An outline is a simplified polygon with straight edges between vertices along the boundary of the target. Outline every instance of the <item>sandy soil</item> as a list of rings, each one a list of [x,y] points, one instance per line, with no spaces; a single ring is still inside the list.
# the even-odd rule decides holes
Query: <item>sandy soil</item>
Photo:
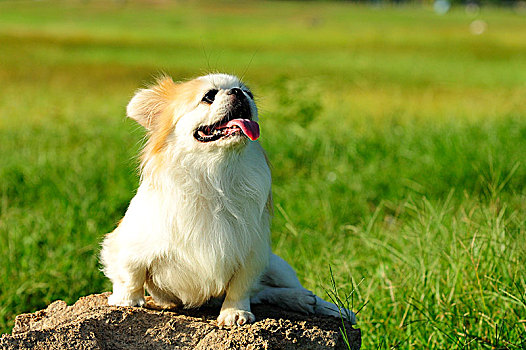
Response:
[[[144,308],[130,307],[111,307],[106,304],[109,293],[81,297],[74,305],[69,306],[63,301],[55,301],[44,310],[17,316],[12,334],[4,334],[0,339],[0,348],[5,349],[144,349],[152,350],[161,349],[346,349],[339,329],[342,325],[341,320],[335,318],[306,316],[282,310],[272,306],[262,305],[254,306],[253,311],[257,318],[254,324],[237,327],[217,327],[216,319],[219,310],[208,308],[185,310],[176,309],[164,310],[155,307],[150,299]],[[359,349],[361,341],[359,329],[353,329],[349,325],[347,329],[353,349]]]

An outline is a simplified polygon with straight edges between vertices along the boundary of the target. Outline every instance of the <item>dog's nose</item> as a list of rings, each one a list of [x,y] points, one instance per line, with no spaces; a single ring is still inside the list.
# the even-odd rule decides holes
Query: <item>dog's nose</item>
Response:
[[[234,95],[238,98],[240,98],[244,97],[244,94],[242,90],[238,88],[233,88],[229,90],[228,90],[227,94],[230,95]]]

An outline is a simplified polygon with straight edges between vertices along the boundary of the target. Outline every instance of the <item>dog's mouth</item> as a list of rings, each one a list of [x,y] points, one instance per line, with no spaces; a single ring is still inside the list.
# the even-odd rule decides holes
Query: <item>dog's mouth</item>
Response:
[[[194,138],[201,142],[210,142],[229,137],[238,136],[248,137],[249,139],[253,141],[258,139],[260,134],[259,125],[258,123],[250,119],[241,119],[243,118],[232,119],[228,116],[213,124],[205,126],[201,126],[196,129],[194,133]]]

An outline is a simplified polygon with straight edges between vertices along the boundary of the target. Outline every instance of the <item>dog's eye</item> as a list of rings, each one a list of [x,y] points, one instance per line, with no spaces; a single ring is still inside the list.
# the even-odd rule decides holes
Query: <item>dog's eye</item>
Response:
[[[212,104],[214,101],[216,95],[218,91],[217,89],[211,89],[206,93],[202,99],[202,102],[204,102],[208,104]]]
[[[249,91],[248,90],[244,90],[244,91],[251,99],[255,99],[254,98],[253,94]]]

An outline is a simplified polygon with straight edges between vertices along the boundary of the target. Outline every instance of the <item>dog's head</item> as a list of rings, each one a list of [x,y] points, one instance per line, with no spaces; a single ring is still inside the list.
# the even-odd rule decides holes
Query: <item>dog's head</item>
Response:
[[[139,90],[129,103],[127,109],[127,115],[146,128],[149,133],[149,139],[145,149],[145,157],[161,152],[167,148],[176,149],[180,152],[192,152],[207,151],[219,152],[229,149],[243,147],[251,140],[255,141],[259,137],[258,112],[252,94],[248,88],[236,77],[224,74],[211,74],[181,83],[174,83],[172,79],[168,77],[161,78],[153,87]]]

